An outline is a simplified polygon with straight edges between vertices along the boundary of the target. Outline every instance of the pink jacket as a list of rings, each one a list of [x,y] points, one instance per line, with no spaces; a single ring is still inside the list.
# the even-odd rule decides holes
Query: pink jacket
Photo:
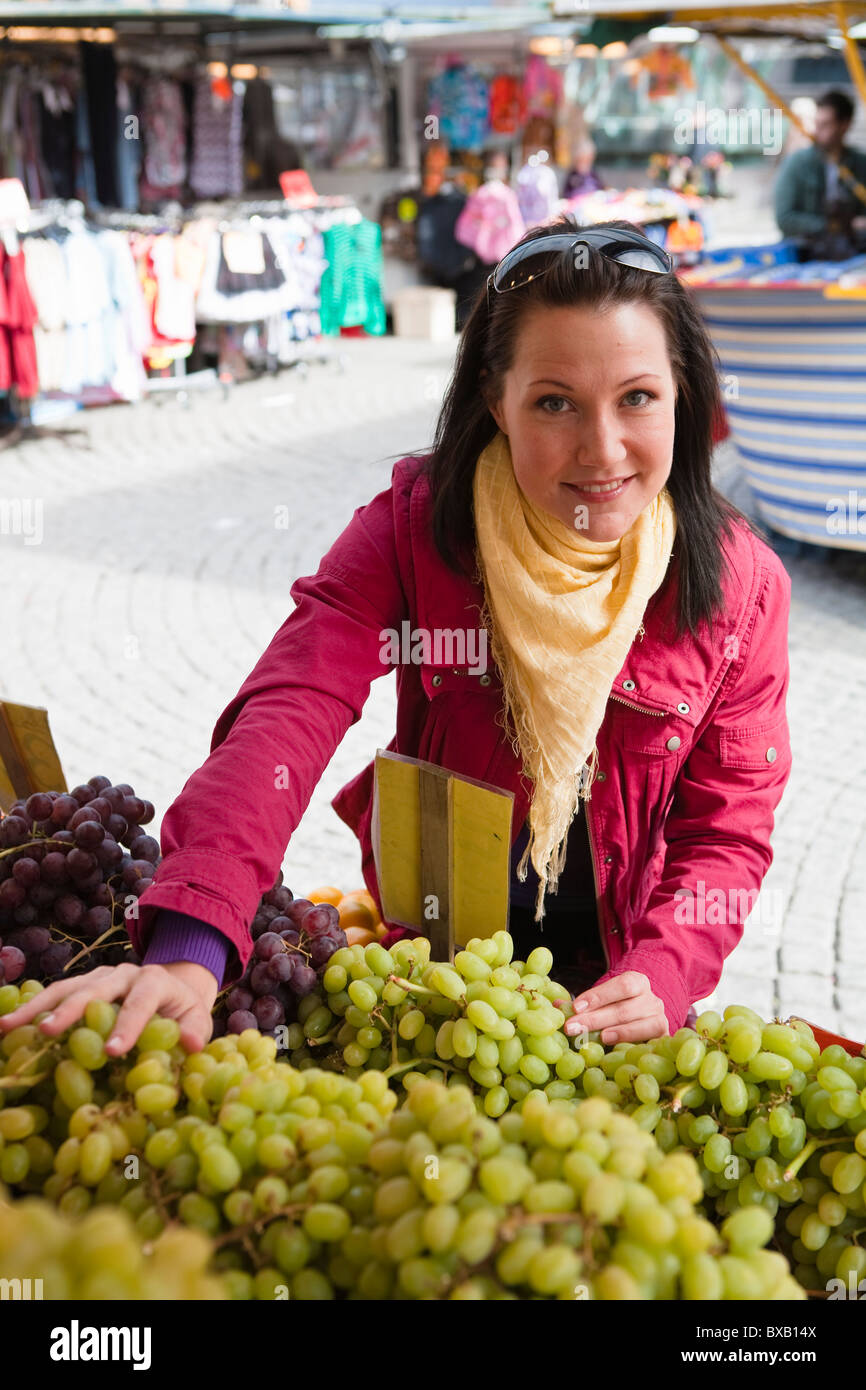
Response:
[[[596,880],[600,932],[611,976],[633,969],[646,974],[664,1005],[671,1032],[683,1024],[691,1003],[712,993],[770,863],[773,817],[790,772],[791,756],[785,709],[790,578],[774,553],[742,525],[727,548],[730,572],[725,582],[725,615],[714,631],[676,641],[671,632],[675,584],[667,581],[647,606],[643,626],[615,680],[598,738],[599,773],[586,809]],[[480,589],[444,566],[432,543],[429,485],[419,458],[397,462],[390,487],[361,509],[322,560],[317,575],[298,579],[291,590],[296,606],[216,725],[210,755],[170,808],[162,824],[163,859],[152,887],[141,897],[134,937],[141,950],[156,908],[170,908],[199,917],[230,937],[244,965],[250,954],[249,926],[262,893],[273,885],[286,848],[323,771],[350,726],[359,718],[373,680],[388,670],[380,658],[384,629],[478,630]],[[502,695],[498,675],[427,663],[397,666],[397,732],[388,747],[515,792],[514,841],[528,813],[531,787],[496,719]],[[334,808],[360,839],[365,881],[378,900],[370,834],[373,762],[335,798]],[[692,891],[692,905],[673,895]]]

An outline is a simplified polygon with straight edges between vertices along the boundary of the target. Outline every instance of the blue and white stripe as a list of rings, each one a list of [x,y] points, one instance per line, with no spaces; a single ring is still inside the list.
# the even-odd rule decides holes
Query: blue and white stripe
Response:
[[[692,288],[720,358],[731,432],[764,521],[785,535],[818,544],[866,551],[866,299],[828,299],[819,287],[761,289],[732,285]]]

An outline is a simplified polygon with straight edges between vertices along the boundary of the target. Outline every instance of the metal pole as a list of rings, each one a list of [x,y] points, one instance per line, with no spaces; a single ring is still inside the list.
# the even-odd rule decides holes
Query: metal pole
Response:
[[[738,50],[727,40],[716,34],[714,36],[726,55],[746,76],[756,84],[769,99],[777,105],[802,134],[814,144],[814,137],[799,119],[785,100],[742,57]],[[866,206],[866,188],[841,161],[836,161],[841,175],[860,201]]]
[[[848,29],[848,24],[844,6],[837,1],[834,5],[834,11],[839,29],[844,41],[847,66],[854,83],[862,100],[866,103],[866,70],[857,44],[851,36]]]

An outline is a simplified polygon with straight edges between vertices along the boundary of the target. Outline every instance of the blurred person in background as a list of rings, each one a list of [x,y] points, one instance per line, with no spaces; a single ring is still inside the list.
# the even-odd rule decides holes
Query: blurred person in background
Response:
[[[866,249],[866,207],[839,169],[842,164],[858,182],[866,184],[866,154],[844,143],[856,108],[846,93],[835,90],[824,94],[816,103],[813,144],[790,155],[781,168],[775,191],[776,222],[784,236],[797,239],[802,245],[805,259],[843,259]]]
[[[595,168],[596,147],[590,138],[586,137],[575,149],[571,168],[567,174],[563,191],[563,198],[567,200],[602,189],[606,186]]]

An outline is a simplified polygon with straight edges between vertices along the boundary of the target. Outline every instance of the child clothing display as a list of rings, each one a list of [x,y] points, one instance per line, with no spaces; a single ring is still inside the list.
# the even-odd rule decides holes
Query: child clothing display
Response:
[[[321,321],[323,334],[335,334],[342,328],[360,326],[369,334],[382,335],[386,330],[386,315],[382,290],[383,265],[382,260],[381,229],[376,223],[363,219],[357,223],[333,226],[324,232],[323,241],[327,267],[321,279]]]
[[[563,76],[560,70],[551,66],[545,57],[537,54],[529,54],[524,77],[523,92],[528,117],[540,117],[555,120],[558,109],[563,100],[564,92]]]
[[[115,400],[137,400],[141,396],[145,378],[142,356],[147,339],[147,316],[128,239],[123,233],[88,227],[83,222],[51,225],[23,237],[23,259],[35,309],[35,351],[41,391],[86,397],[88,388],[109,388]]]
[[[439,192],[421,201],[417,221],[417,243],[419,265],[440,286],[453,286],[476,263],[474,253],[456,239],[455,231],[457,222],[465,206],[465,194],[445,184]]]
[[[190,185],[195,196],[202,199],[239,196],[243,188],[243,98],[240,84],[229,84],[227,93],[203,74],[196,80],[193,116],[193,152],[190,173]]]
[[[139,400],[146,390],[146,371],[165,371],[189,355],[209,332],[221,361],[232,331],[236,363],[270,367],[298,362],[301,344],[321,335],[323,301],[329,333],[359,323],[370,333],[385,332],[380,228],[363,220],[355,205],[333,198],[311,208],[292,210],[277,202],[234,206],[223,219],[205,214],[171,222],[162,217],[100,213],[107,227],[86,220],[79,205],[31,211],[32,230],[24,234],[20,253],[0,242],[0,393],[14,387],[21,397],[43,392],[89,403]]]
[[[520,210],[527,227],[541,225],[549,221],[555,214],[559,201],[559,185],[554,169],[547,163],[527,162],[517,176],[517,197]]]
[[[507,184],[497,179],[485,183],[469,197],[455,225],[454,234],[457,241],[473,250],[483,263],[498,263],[520,238],[526,229],[516,194]]]
[[[144,104],[141,123],[144,146],[143,176],[140,187],[142,200],[148,201],[175,199],[180,197],[187,177],[186,148],[186,114],[181,85],[177,81],[164,78],[153,78],[146,85],[144,91]]]
[[[428,90],[429,112],[438,118],[440,137],[455,149],[479,148],[488,134],[489,107],[489,85],[481,74],[473,66],[455,62],[448,65],[431,79]]]
[[[34,336],[37,311],[28,286],[24,256],[14,234],[0,238],[0,392],[8,393],[13,387],[21,398],[29,399],[37,393],[39,386]]]

